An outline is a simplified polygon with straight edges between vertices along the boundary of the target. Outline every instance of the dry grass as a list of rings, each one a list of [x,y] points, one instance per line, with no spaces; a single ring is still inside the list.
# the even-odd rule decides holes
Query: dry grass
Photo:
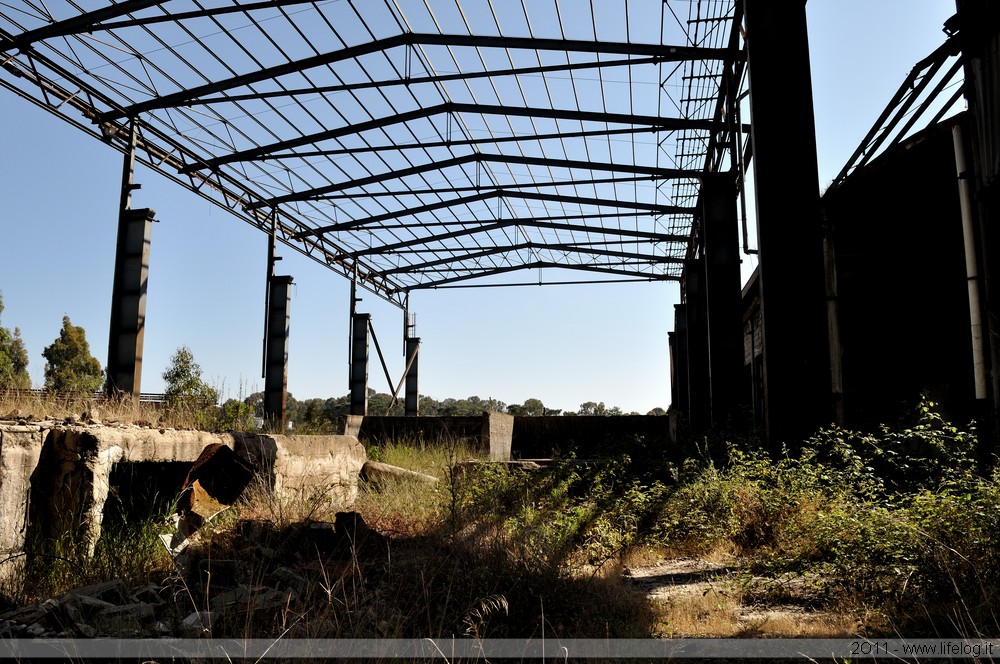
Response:
[[[96,400],[87,395],[33,393],[21,391],[0,391],[0,420],[53,421],[62,421],[70,417],[96,420],[108,424],[129,424],[184,429],[206,428],[215,422],[217,416],[216,407],[195,403],[181,402],[169,405],[165,404],[141,403],[129,397],[107,400]]]

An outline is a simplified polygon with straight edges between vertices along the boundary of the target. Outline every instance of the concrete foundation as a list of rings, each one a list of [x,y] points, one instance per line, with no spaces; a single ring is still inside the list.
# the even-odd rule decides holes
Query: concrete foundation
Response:
[[[208,444],[223,444],[254,465],[263,482],[282,497],[292,498],[322,492],[349,508],[357,494],[357,482],[366,458],[365,450],[354,436],[267,436],[212,433],[136,427],[62,426],[45,423],[31,426],[0,424],[0,508],[0,579],[9,575],[23,562],[22,552],[59,548],[64,551],[82,546],[92,554],[100,536],[109,494],[118,493],[120,498],[129,492],[129,484],[115,485],[115,477],[129,477],[123,470],[133,465],[148,475],[182,478]],[[182,480],[166,489],[168,500],[181,490]],[[135,486],[137,496],[142,500],[144,486]]]

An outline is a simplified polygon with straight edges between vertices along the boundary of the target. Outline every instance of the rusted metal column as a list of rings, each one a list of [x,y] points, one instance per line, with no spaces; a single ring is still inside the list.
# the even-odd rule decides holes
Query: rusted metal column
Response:
[[[822,225],[819,212],[819,190],[814,117],[805,8],[805,0],[746,0],[745,5],[754,154],[762,313],[766,434],[773,448],[785,442],[795,445],[832,419],[829,342],[827,333]]]
[[[130,394],[137,399],[140,392],[151,230],[155,211],[150,209],[131,209],[131,192],[139,187],[133,180],[135,157],[136,130],[134,122],[130,124],[128,145],[124,160],[118,225],[116,257],[110,318],[106,390],[110,396]]]
[[[711,425],[718,425],[736,416],[741,399],[743,339],[739,244],[739,225],[735,173],[713,173],[703,176],[700,205],[705,272],[705,293],[709,354],[711,405]]]
[[[271,276],[268,282],[268,306],[264,401],[264,416],[266,420],[284,430],[286,423],[288,355],[290,320],[291,287],[293,282],[292,276]]]
[[[367,391],[369,348],[369,336],[370,314],[362,313],[354,313],[352,318],[350,379],[350,415],[367,415],[368,396]]]
[[[405,416],[419,416],[419,392],[418,375],[420,340],[420,337],[408,337],[406,340],[406,353],[407,363],[405,381]]]

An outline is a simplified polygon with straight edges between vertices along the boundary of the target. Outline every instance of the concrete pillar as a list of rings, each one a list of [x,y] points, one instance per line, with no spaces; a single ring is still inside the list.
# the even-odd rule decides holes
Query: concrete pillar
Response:
[[[765,412],[766,434],[773,447],[785,442],[796,444],[832,419],[828,337],[826,324],[822,226],[819,211],[819,189],[814,118],[805,9],[805,0],[746,0],[745,5],[753,139],[763,327]]]
[[[483,414],[483,423],[481,437],[481,446],[484,450],[488,448],[490,453],[490,459],[494,461],[507,461],[511,459],[512,439],[515,419],[513,415],[485,410]]]
[[[711,409],[710,366],[707,311],[704,284],[704,260],[700,258],[689,260],[685,266],[685,305],[687,324],[688,394],[689,406],[689,424],[692,430],[698,432],[706,430],[711,424]]]
[[[355,313],[352,318],[351,361],[350,370],[350,415],[367,415],[368,394],[367,389],[369,346],[369,336],[370,314],[361,314]]]
[[[148,209],[122,209],[119,218],[118,235],[112,300],[107,367],[108,382],[107,386],[110,394],[130,394],[137,399],[140,391],[151,230],[155,211]]]
[[[281,430],[285,429],[287,400],[287,378],[291,288],[293,281],[292,276],[272,276],[268,282],[268,320],[267,331],[264,398],[264,416],[267,421],[280,425]]]
[[[414,337],[409,337],[405,339],[406,345],[406,359],[408,367],[405,380],[405,395],[404,399],[406,416],[419,416],[419,400],[418,377],[420,338]]]
[[[712,173],[703,176],[700,203],[702,242],[705,265],[705,295],[708,333],[711,403],[711,424],[717,425],[737,415],[739,403],[745,400],[742,388],[742,308],[739,245],[739,227],[735,173]]]

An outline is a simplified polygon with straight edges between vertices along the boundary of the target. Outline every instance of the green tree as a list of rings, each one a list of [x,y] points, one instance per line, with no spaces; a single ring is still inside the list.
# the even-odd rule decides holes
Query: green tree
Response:
[[[201,379],[202,371],[200,366],[194,359],[192,351],[186,346],[180,346],[171,358],[169,367],[162,375],[166,385],[165,396],[168,402],[175,402],[183,399],[201,402],[214,405],[218,402],[219,396],[218,391],[211,387]]]
[[[44,349],[42,355],[46,360],[45,373],[45,388],[52,391],[63,392],[92,393],[100,388],[104,380],[100,363],[91,355],[84,328],[72,325],[69,316],[64,316],[60,335],[51,345]]]
[[[15,328],[13,332],[6,328],[0,327],[0,389],[29,389],[31,385],[30,376],[27,371],[28,361],[28,354],[21,338],[19,329]],[[4,307],[1,293],[0,296],[0,314],[2,314]]]
[[[541,416],[549,413],[545,408],[543,402],[536,398],[530,398],[525,400],[523,404],[512,404],[507,407],[507,413],[517,416]]]

